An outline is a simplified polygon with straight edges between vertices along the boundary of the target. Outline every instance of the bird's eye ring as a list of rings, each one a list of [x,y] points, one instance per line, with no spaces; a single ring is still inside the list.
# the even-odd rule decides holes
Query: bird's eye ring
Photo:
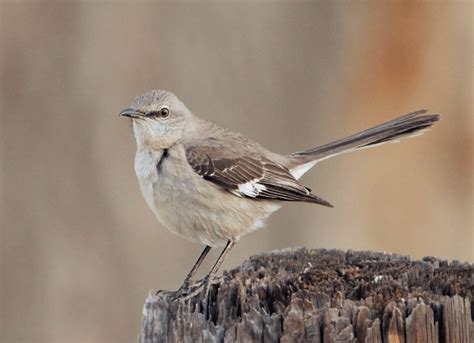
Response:
[[[159,117],[163,119],[165,119],[169,117],[170,113],[170,112],[169,108],[165,107],[164,107],[160,109],[159,113]]]

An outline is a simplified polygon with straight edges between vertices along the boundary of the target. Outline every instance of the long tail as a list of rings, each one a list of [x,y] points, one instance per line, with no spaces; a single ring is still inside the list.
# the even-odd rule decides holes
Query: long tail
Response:
[[[413,137],[423,133],[427,129],[440,119],[440,115],[436,114],[425,115],[426,110],[420,110],[400,117],[376,126],[347,137],[324,145],[306,150],[295,152],[289,156],[294,161],[294,165],[290,166],[290,170],[297,179],[313,166],[317,162],[322,160],[339,154],[390,142],[396,142],[400,139],[408,137]]]

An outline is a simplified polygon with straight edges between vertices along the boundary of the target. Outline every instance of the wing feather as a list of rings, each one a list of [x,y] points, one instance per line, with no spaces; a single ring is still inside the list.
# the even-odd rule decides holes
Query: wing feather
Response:
[[[186,155],[188,162],[194,171],[206,180],[211,182],[219,186],[237,196],[258,199],[276,200],[285,201],[299,201],[315,203],[327,206],[333,206],[328,202],[312,194],[309,189],[298,183],[287,168],[260,155],[256,154],[250,154],[229,158],[224,155],[225,151],[218,149],[214,149],[204,146],[194,146],[186,148]]]

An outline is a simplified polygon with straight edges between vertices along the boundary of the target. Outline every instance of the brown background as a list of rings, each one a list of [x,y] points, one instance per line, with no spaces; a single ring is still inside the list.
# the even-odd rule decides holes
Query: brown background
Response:
[[[304,183],[337,206],[333,209],[303,204],[288,204],[270,219],[266,229],[244,237],[223,266],[229,268],[258,252],[292,246],[381,250],[415,256],[435,255],[451,259],[473,260],[473,205],[472,1],[415,2],[266,2],[198,3],[15,1],[0,0],[1,164],[1,342],[136,342],[143,301],[150,288],[176,289],[202,248],[180,239],[159,226],[140,195],[133,169],[135,143],[128,122],[116,116],[138,94],[155,87],[174,91],[196,114],[254,138],[273,150],[285,153],[327,142],[424,106],[444,115],[442,122],[422,137],[325,161],[304,177]]]

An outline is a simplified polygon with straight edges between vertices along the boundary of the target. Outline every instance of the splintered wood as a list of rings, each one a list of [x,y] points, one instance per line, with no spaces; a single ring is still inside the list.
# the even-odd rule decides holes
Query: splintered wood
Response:
[[[426,342],[474,343],[474,327],[471,310],[474,299],[474,265],[468,263],[448,262],[432,258],[425,258],[419,262],[403,256],[369,252],[344,252],[336,250],[309,250],[301,248],[272,252],[252,257],[241,266],[228,272],[214,282],[207,298],[203,292],[186,301],[172,300],[165,295],[149,296],[143,308],[143,322],[140,343],[161,342],[339,342],[398,343]]]

